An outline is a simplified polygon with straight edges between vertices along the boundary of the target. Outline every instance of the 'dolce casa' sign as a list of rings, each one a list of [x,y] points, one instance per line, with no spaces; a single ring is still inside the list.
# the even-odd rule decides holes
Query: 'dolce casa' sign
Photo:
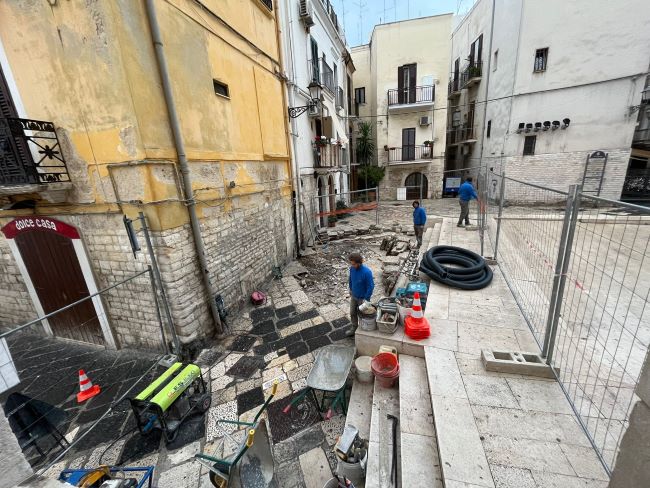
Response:
[[[21,234],[27,232],[39,231],[52,232],[59,234],[72,239],[79,239],[79,234],[77,229],[66,223],[55,219],[44,217],[21,217],[13,220],[0,229],[7,239],[12,239]]]

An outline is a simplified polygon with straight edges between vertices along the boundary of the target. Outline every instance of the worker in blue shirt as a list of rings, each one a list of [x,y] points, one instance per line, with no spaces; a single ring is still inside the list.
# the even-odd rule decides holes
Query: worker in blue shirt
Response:
[[[469,214],[469,201],[473,199],[478,199],[478,196],[472,184],[472,177],[467,177],[464,183],[459,187],[458,194],[459,202],[461,210],[457,226],[459,227],[463,227],[463,220],[465,225],[470,225]]]
[[[366,301],[370,301],[374,288],[374,283],[372,271],[368,267],[363,264],[363,258],[360,253],[351,253],[348,258],[350,262],[349,280],[350,296],[350,315],[352,327],[346,334],[348,336],[353,336],[358,326],[358,307]]]
[[[417,241],[417,245],[419,248],[422,244],[422,239],[427,217],[424,208],[420,206],[419,201],[415,200],[412,205],[414,209],[413,214],[413,218],[414,230]]]

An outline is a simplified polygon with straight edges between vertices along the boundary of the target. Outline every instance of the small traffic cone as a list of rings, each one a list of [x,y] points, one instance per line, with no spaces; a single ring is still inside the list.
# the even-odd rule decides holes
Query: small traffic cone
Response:
[[[83,370],[79,370],[79,381],[80,391],[77,395],[77,402],[81,403],[99,394],[101,390],[99,385],[94,385]]]
[[[415,292],[413,302],[411,315],[406,317],[405,322],[405,333],[410,337],[417,340],[423,339],[430,336],[430,326],[427,319],[423,315],[420,299],[419,292]]]

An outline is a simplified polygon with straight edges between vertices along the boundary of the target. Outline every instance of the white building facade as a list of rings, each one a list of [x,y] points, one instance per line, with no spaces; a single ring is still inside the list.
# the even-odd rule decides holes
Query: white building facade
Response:
[[[570,184],[583,184],[586,191],[609,198],[620,198],[626,173],[637,116],[632,108],[639,105],[650,58],[650,10],[644,0],[629,0],[623,5],[602,0],[523,2],[516,0],[479,0],[453,31],[451,49],[446,169],[472,168],[482,164],[507,170],[507,176],[566,191]],[[584,178],[587,158],[600,150],[608,156],[602,172],[598,167],[598,178]]]
[[[450,53],[450,36],[453,14],[446,14],[378,25],[374,28],[369,44],[356,47],[351,50],[356,70],[354,84],[355,93],[354,100],[359,120],[372,123],[376,150],[375,163],[385,168],[385,175],[379,186],[380,198],[389,200],[431,198],[440,197],[442,189],[442,172],[444,163],[447,96],[446,75]]]
[[[333,8],[328,0],[280,0],[280,27],[283,55],[284,74],[288,80],[288,107],[304,107],[310,104],[314,83],[319,86],[319,103],[290,119],[291,126],[292,154],[294,167],[296,200],[300,204],[296,212],[299,216],[301,243],[305,242],[316,228],[325,226],[330,215],[335,215],[337,200],[347,201],[350,173],[348,112],[350,105],[350,85],[354,68],[346,43],[343,29]]]

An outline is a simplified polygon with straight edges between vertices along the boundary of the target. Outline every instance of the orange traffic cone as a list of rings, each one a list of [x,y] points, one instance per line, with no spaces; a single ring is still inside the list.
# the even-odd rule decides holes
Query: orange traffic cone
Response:
[[[101,390],[99,385],[94,385],[84,372],[84,370],[79,370],[79,379],[80,391],[77,395],[77,402],[80,403],[93,397],[99,394]]]
[[[405,333],[410,337],[417,340],[423,339],[429,337],[430,333],[430,326],[427,319],[424,318],[422,310],[419,292],[415,292],[413,302],[411,315],[406,317],[405,322]]]

